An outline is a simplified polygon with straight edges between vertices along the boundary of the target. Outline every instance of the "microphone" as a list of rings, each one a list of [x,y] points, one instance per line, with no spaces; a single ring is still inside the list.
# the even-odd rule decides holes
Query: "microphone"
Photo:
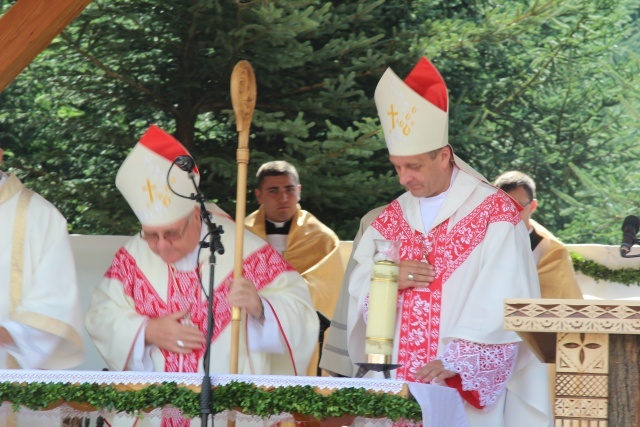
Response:
[[[180,155],[182,156],[177,156],[174,161],[174,164],[180,168],[182,170],[186,172],[192,172],[192,171],[195,166],[195,162],[193,158],[191,156],[187,155]]]
[[[636,216],[630,215],[625,218],[622,225],[622,229],[623,233],[622,242],[620,249],[620,253],[622,257],[627,257],[627,255],[630,251],[632,246],[636,243],[636,235],[640,228],[640,218]]]

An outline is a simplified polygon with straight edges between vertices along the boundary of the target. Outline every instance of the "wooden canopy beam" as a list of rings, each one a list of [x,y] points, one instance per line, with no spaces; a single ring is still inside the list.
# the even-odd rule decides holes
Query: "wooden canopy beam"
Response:
[[[84,10],[91,0],[18,0],[9,10],[0,17],[0,93],[23,71],[51,42],[70,23]]]

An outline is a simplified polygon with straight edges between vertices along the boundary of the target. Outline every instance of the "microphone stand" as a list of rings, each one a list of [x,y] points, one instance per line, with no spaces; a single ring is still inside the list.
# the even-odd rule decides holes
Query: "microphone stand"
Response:
[[[624,233],[623,238],[628,237],[632,242],[627,249],[623,243],[622,247],[620,249],[620,253],[621,257],[626,258],[631,258],[640,257],[640,254],[630,255],[629,254],[630,251],[632,246],[639,243],[639,240],[637,240],[635,235],[633,235],[630,233]]]
[[[620,249],[620,253],[621,257],[626,258],[631,258],[640,257],[640,255],[628,255],[633,245],[638,244],[638,240],[636,237],[640,228],[640,218],[633,215],[628,215],[624,220],[621,229],[623,233],[622,242]]]
[[[201,218],[204,224],[206,224],[210,238],[210,244],[203,239],[200,243],[200,248],[210,248],[209,265],[210,269],[207,304],[207,331],[205,349],[203,357],[203,369],[204,373],[201,387],[200,404],[201,426],[207,427],[209,416],[213,412],[212,391],[210,375],[210,349],[215,320],[213,315],[214,285],[214,276],[216,260],[215,255],[216,252],[222,255],[224,251],[220,235],[224,232],[222,226],[219,226],[212,222],[210,213],[206,208],[204,196],[195,181],[193,171],[188,172],[197,194],[192,194],[189,198],[199,202],[201,211]]]

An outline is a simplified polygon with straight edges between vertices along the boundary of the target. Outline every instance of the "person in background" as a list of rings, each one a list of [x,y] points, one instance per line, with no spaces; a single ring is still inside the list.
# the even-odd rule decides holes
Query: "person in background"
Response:
[[[249,231],[244,233],[242,277],[234,277],[235,222],[213,203],[207,206],[212,223],[223,228],[219,239],[225,253],[216,255],[214,275],[214,295],[207,295],[210,274],[208,249],[201,251],[201,242],[211,244],[211,234],[197,202],[187,197],[194,193],[194,183],[199,182],[199,171],[195,165],[187,172],[173,165],[178,156],[190,156],[184,146],[157,126],[152,125],[129,154],[118,171],[116,185],[140,221],[141,230],[118,251],[103,280],[95,290],[85,321],[88,332],[110,370],[173,372],[201,372],[207,328],[207,297],[213,298],[215,327],[212,336],[210,374],[229,374],[230,364],[232,307],[242,308],[244,313],[240,327],[238,365],[238,374],[265,374],[302,375],[307,367],[317,340],[319,325],[304,279],[269,245]],[[163,420],[146,417],[140,420],[117,416],[111,425],[147,426],[157,425],[197,426],[200,420]]]
[[[576,279],[572,261],[568,251],[564,246],[553,234],[531,218],[532,214],[537,210],[538,204],[536,197],[536,185],[531,177],[519,171],[510,171],[502,174],[494,181],[494,185],[509,194],[522,208],[520,215],[529,233],[531,247],[536,263],[542,298],[561,298],[582,299],[583,296]]]
[[[568,251],[560,241],[549,231],[531,218],[532,214],[537,210],[538,204],[536,198],[536,186],[534,180],[529,176],[519,171],[509,171],[502,174],[494,181],[494,185],[504,191],[516,201],[522,208],[520,215],[529,233],[531,248],[537,267],[538,276],[540,284],[541,297],[553,299],[582,299],[583,295],[576,279],[571,257]],[[555,382],[556,376],[555,364],[548,364],[549,390],[552,406],[555,402]]]
[[[67,369],[79,365],[83,360],[82,320],[75,266],[66,220],[55,207],[41,196],[26,188],[14,174],[0,170],[0,254],[0,287],[3,295],[0,299],[0,369]],[[56,422],[51,418],[25,413],[0,414],[0,425],[37,426],[52,426]],[[0,165],[4,150],[0,149]]]
[[[364,217],[358,245],[354,248],[341,295],[347,295],[346,313],[337,310],[333,319],[343,321],[347,328],[335,341],[329,336],[321,366],[331,372],[353,377],[356,363],[365,361],[365,331],[368,316],[377,315],[368,311],[369,284],[373,261],[375,239],[401,241],[398,275],[398,310],[392,362],[401,366],[391,373],[403,381],[439,384],[455,388],[463,399],[470,427],[518,426],[523,427],[553,426],[545,368],[516,333],[503,328],[504,298],[537,298],[541,294],[526,229],[515,202],[455,155],[448,141],[449,100],[444,80],[431,62],[423,57],[403,81],[390,68],[384,73],[375,90],[375,100],[392,166],[407,191],[384,208],[372,211]],[[349,362],[332,363],[339,358],[348,358]]]
[[[255,195],[261,207],[245,219],[245,227],[267,241],[303,276],[309,288],[314,308],[329,320],[332,316],[339,291],[344,269],[339,248],[340,242],[336,234],[309,212],[302,210],[299,204],[302,189],[296,167],[285,161],[271,161],[260,166],[256,175],[257,185]],[[316,375],[318,371],[318,362],[320,349],[316,349],[307,370],[307,375]]]

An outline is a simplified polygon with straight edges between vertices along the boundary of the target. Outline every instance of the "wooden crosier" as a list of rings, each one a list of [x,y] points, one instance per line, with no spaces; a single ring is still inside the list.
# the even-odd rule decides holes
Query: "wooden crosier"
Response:
[[[242,60],[237,63],[231,75],[231,97],[236,123],[236,127],[238,134],[237,165],[237,188],[235,221],[236,225],[236,234],[234,260],[234,278],[242,277],[243,263],[244,220],[246,213],[247,168],[249,160],[249,152],[248,143],[253,112],[255,108],[257,92],[255,76],[249,61]],[[239,335],[242,312],[240,307],[232,307],[231,333],[230,374],[238,374]]]

